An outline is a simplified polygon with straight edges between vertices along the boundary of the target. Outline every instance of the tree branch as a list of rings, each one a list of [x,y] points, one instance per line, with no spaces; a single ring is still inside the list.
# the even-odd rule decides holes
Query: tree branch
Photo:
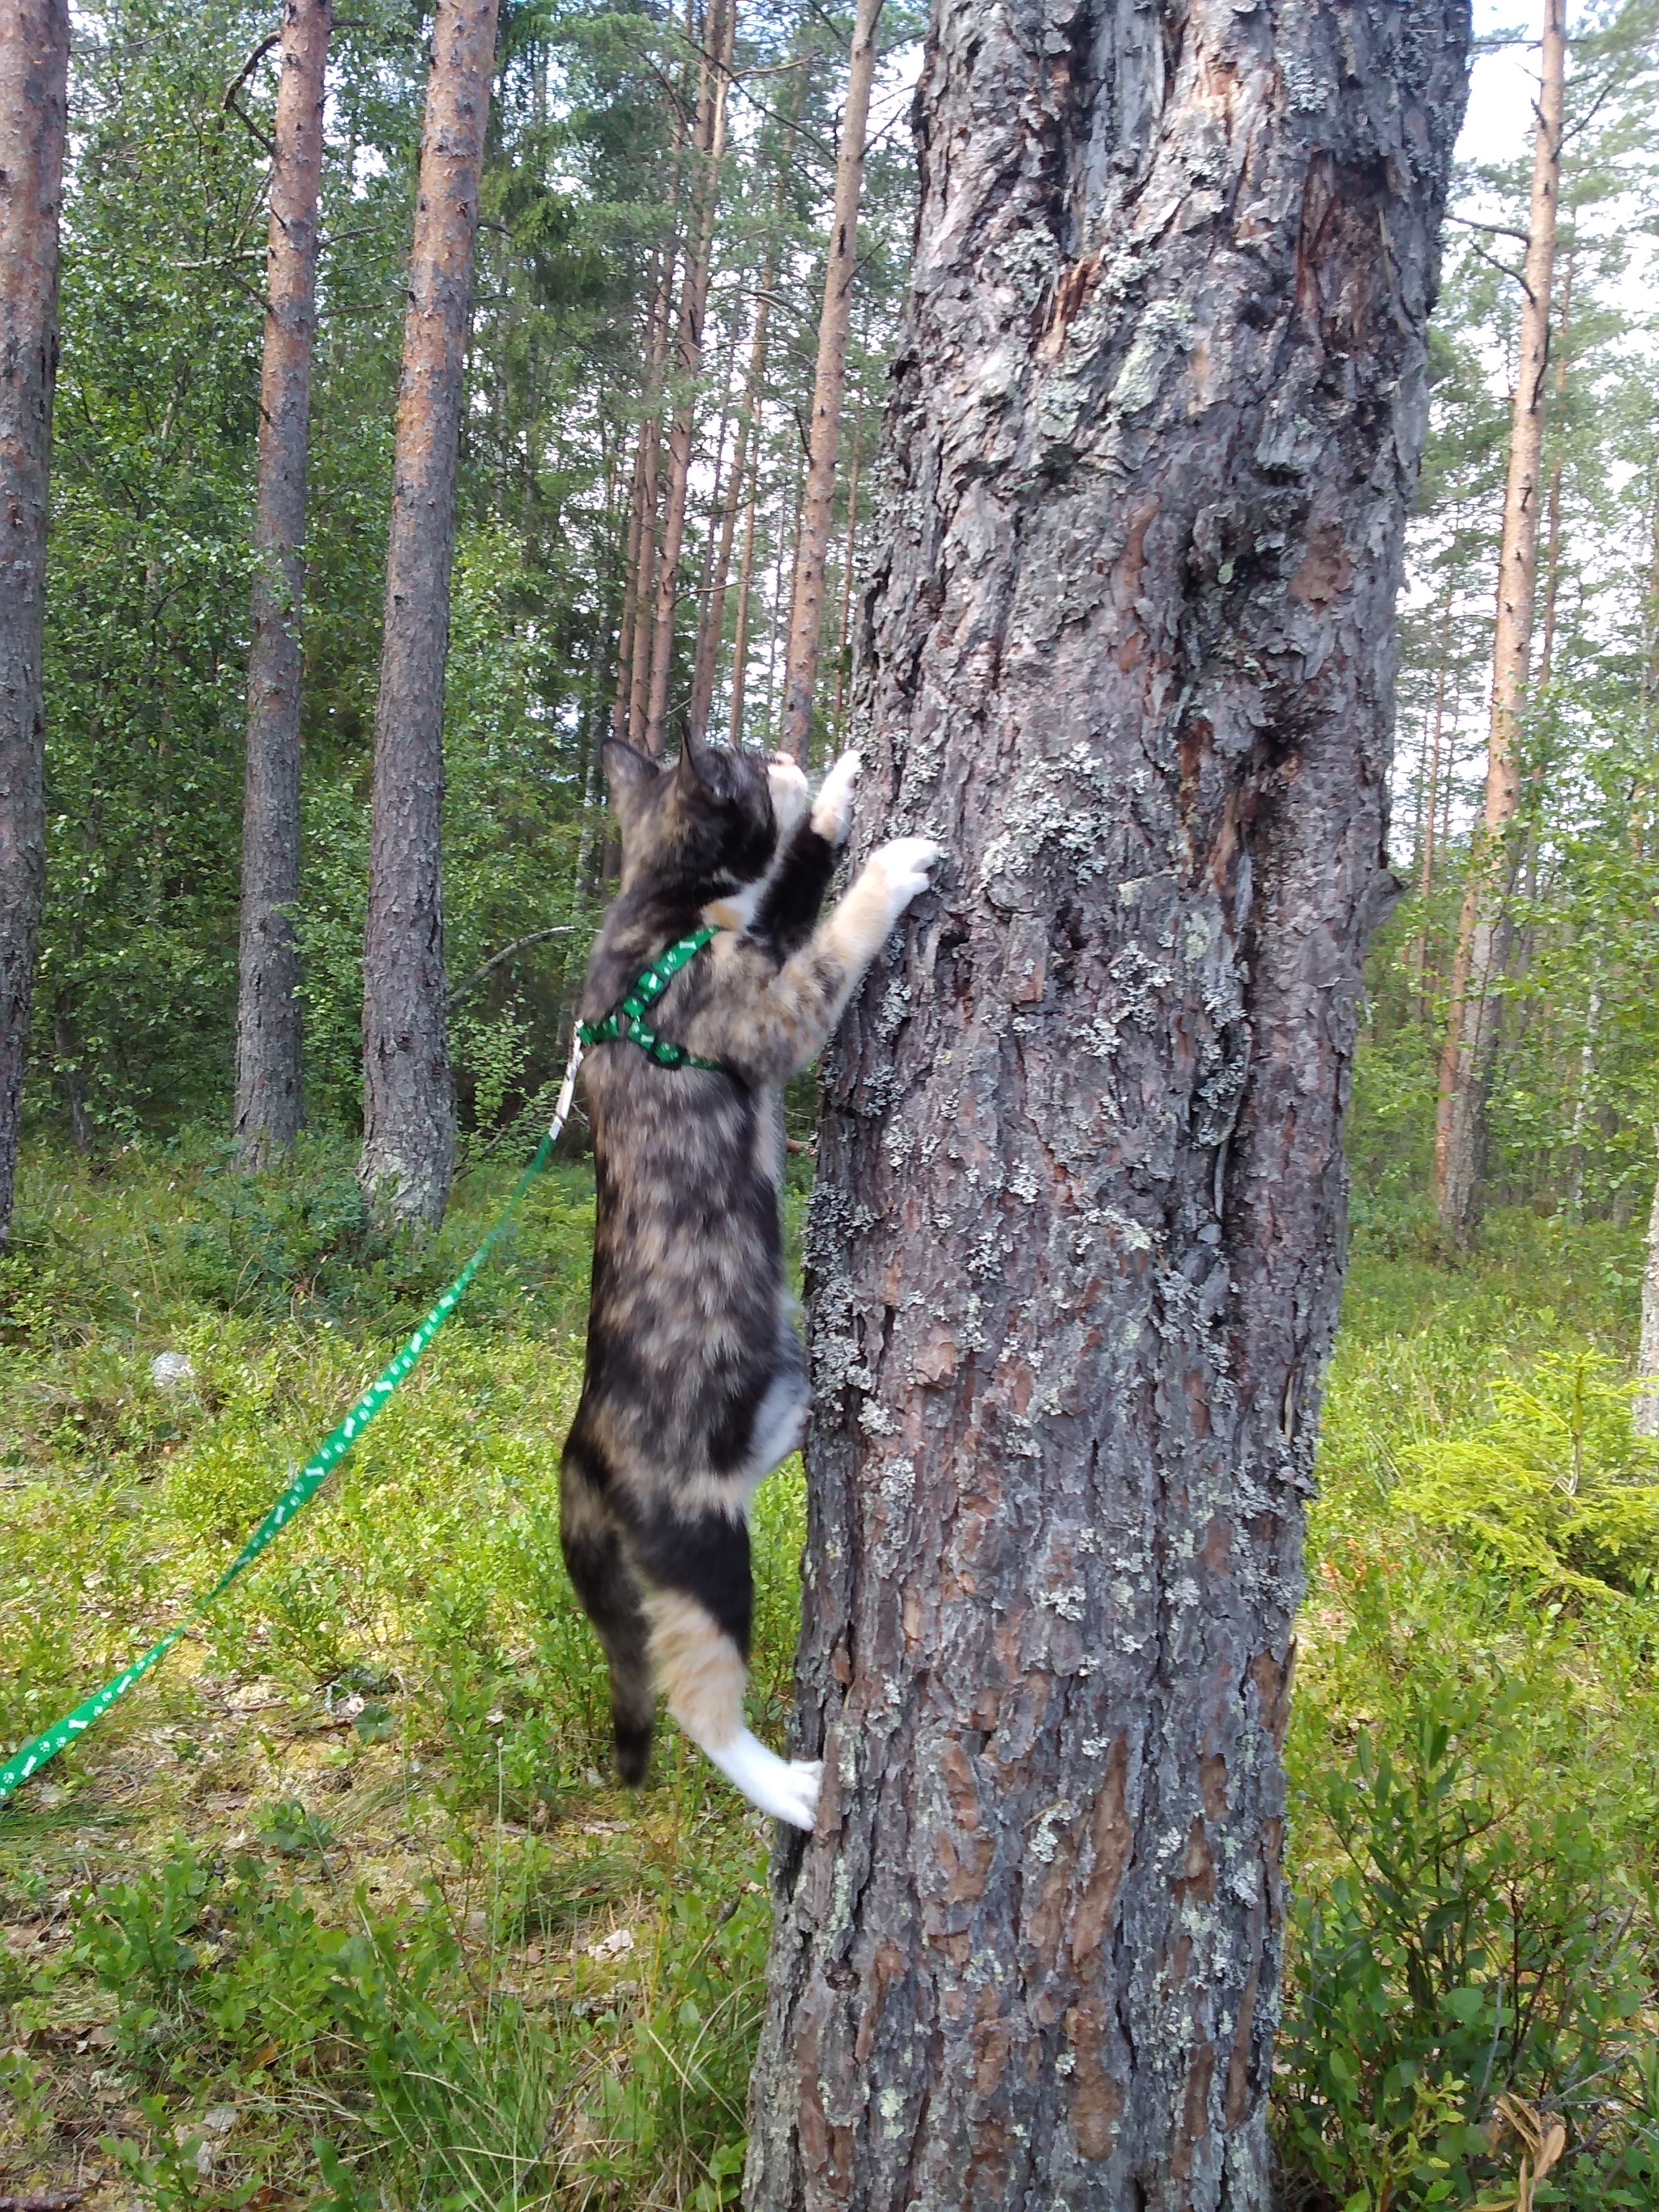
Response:
[[[447,993],[445,1002],[446,1013],[500,964],[521,950],[555,937],[572,933],[574,925],[564,925],[532,933],[513,941],[490,956],[462,983]]]

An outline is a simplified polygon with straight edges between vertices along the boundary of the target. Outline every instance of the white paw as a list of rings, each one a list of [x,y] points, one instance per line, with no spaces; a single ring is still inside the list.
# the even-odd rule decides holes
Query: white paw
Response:
[[[878,872],[888,907],[890,925],[916,896],[929,887],[929,871],[940,856],[943,848],[932,839],[915,837],[894,840],[878,848],[871,858],[870,867]]]
[[[808,783],[801,768],[791,759],[774,757],[767,762],[767,775],[781,845],[807,811]]]
[[[850,750],[843,753],[830,768],[812,805],[811,828],[836,848],[845,842],[850,829],[854,793],[861,763],[858,751]]]
[[[808,1832],[813,1826],[822,1776],[822,1761],[784,1761],[745,1729],[728,1745],[716,1748],[705,1746],[709,1759],[751,1803],[765,1813]]]

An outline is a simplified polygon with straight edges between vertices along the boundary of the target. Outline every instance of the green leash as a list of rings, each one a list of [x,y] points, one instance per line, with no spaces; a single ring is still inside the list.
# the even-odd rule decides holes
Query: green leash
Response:
[[[445,1289],[400,1351],[372,1382],[280,1495],[217,1582],[193,1605],[181,1623],[70,1712],[26,1744],[0,1767],[0,1802],[91,1726],[172,1650],[196,1619],[263,1553],[285,1526],[302,1510],[418,1361],[466,1291],[534,1177],[541,1170],[568,1119],[584,1042],[580,1032],[574,1042],[552,1121],[496,1220],[457,1277]]]
[[[577,1034],[584,1048],[620,1039],[633,1042],[657,1063],[670,1070],[687,1066],[714,1072],[729,1073],[720,1062],[697,1057],[681,1046],[659,1037],[642,1019],[647,1008],[654,1004],[678,973],[714,938],[715,928],[707,926],[674,943],[653,958],[617,1005],[596,1024],[579,1024]]]

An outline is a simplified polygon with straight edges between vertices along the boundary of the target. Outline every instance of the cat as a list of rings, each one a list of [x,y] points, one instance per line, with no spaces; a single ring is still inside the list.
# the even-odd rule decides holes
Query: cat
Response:
[[[588,1046],[582,1071],[596,1165],[597,1209],[586,1374],[562,1466],[561,1537],[569,1575],[608,1659],[617,1771],[636,1785],[648,1760],[658,1683],[678,1723],[753,1804],[787,1823],[811,1829],[818,1794],[820,1763],[784,1760],[754,1737],[743,1717],[752,1601],[747,1509],[761,1480],[800,1445],[810,1390],[783,1271],[779,1194],[784,1153],[780,1086],[816,1056],[896,920],[927,884],[939,848],[927,838],[899,838],[876,850],[827,919],[817,919],[849,823],[859,757],[844,753],[812,799],[794,763],[688,740],[669,764],[611,738],[603,755],[622,839],[620,884],[593,948],[580,1011],[589,1032],[600,1026],[662,953],[702,927],[718,931],[647,1006],[642,1023],[655,1054],[628,1032]]]

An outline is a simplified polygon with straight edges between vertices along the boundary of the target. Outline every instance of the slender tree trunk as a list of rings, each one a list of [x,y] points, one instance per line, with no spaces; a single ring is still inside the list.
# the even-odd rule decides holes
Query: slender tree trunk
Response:
[[[8,0],[0,9],[0,518],[6,533],[0,564],[0,1249],[9,1233],[36,947],[46,880],[43,638],[51,422],[57,357],[58,255],[70,26],[68,0]]]
[[[653,302],[647,358],[647,388],[653,410],[641,427],[645,459],[642,494],[642,520],[634,587],[633,624],[627,647],[629,668],[629,738],[637,748],[646,745],[650,684],[659,522],[659,488],[661,457],[661,419],[676,253],[672,242],[665,250],[660,282]]]
[[[740,744],[742,738],[749,647],[750,615],[756,545],[759,470],[757,452],[750,484],[735,621],[728,738],[733,748]]]
[[[285,0],[270,192],[247,699],[234,1134],[237,1165],[254,1170],[291,1147],[302,1119],[301,1010],[295,910],[299,894],[303,556],[325,75],[332,0]]]
[[[848,476],[847,526],[843,553],[836,638],[836,668],[833,715],[837,732],[842,727],[848,668],[848,649],[857,535],[861,424],[855,427]]]
[[[1548,692],[1553,676],[1554,648],[1561,563],[1562,489],[1564,471],[1565,402],[1567,388],[1568,347],[1575,257],[1570,251],[1564,262],[1556,349],[1554,387],[1557,406],[1557,439],[1550,469],[1547,509],[1545,574],[1538,684],[1540,694]]]
[[[696,414],[696,382],[701,368],[720,167],[724,157],[727,104],[735,18],[734,0],[710,0],[704,18],[705,61],[701,73],[695,141],[692,203],[694,239],[684,276],[676,355],[678,395],[670,439],[661,549],[657,579],[646,744],[652,754],[662,752],[666,738],[673,660],[674,628]]]
[[[759,280],[749,362],[740,412],[737,444],[723,507],[710,593],[700,622],[689,726],[696,739],[705,737],[712,709],[737,522],[752,465],[757,466],[759,410],[765,393],[772,301],[778,275],[779,237],[784,213],[784,192],[793,160],[806,73],[804,65],[795,71],[795,87],[777,168],[776,229],[769,240]],[[743,626],[746,635],[746,587],[751,563],[754,504],[752,495],[748,505],[749,527],[745,540]],[[741,684],[737,685],[740,722]],[[731,742],[738,743],[736,723]]]
[[[1441,624],[1435,696],[1426,738],[1426,762],[1419,794],[1420,825],[1418,856],[1420,917],[1411,961],[1415,986],[1420,993],[1425,986],[1429,930],[1428,902],[1433,887],[1436,852],[1436,820],[1447,682],[1450,656],[1455,568],[1449,566]]]
[[[1646,1259],[1644,1279],[1637,1374],[1642,1387],[1633,1402],[1633,1425],[1638,1435],[1659,1438],[1659,1186],[1656,1184],[1646,1237]]]
[[[804,765],[808,758],[823,625],[823,598],[847,352],[870,97],[877,58],[877,30],[884,0],[858,0],[838,151],[836,190],[818,337],[808,465],[802,504],[784,683],[780,749]]]
[[[946,857],[831,1046],[808,1252],[815,1400],[797,1747],[825,1761],[816,1833],[781,1845],[769,2001],[751,2096],[750,2212],[1055,2207],[1109,2212],[1265,2212],[1270,2191],[1265,2118],[1281,1953],[1284,1730],[1322,1369],[1338,1312],[1346,1187],[1340,1146],[1367,933],[1391,894],[1384,862],[1395,594],[1422,433],[1437,235],[1464,96],[1468,10],[1460,4],[1206,12],[1158,0],[1131,20],[1106,0],[938,0],[918,103],[921,179],[915,289],[896,363],[884,511],[857,694],[866,764],[854,842],[926,830]]]
[[[769,637],[766,721],[769,728],[773,699],[777,698],[781,724],[781,696],[778,681],[778,659],[781,641],[786,647],[792,624],[793,600],[793,586],[799,541],[805,468],[798,471],[790,491],[786,516],[781,516],[773,584],[772,617]],[[791,580],[791,595],[786,613],[783,597],[786,567]]]
[[[453,1164],[456,1110],[447,1043],[441,842],[443,786],[443,710],[462,394],[482,155],[494,62],[498,0],[440,0],[425,113],[399,395],[384,629],[376,719],[364,1004],[365,1133],[358,1177],[379,1209],[395,1218],[436,1224],[442,1217]]]
[[[1590,986],[1584,1030],[1579,1049],[1577,1078],[1569,1133],[1567,1210],[1574,1221],[1582,1218],[1584,1167],[1583,1133],[1588,1116],[1602,1007],[1602,995],[1599,975]]]
[[[644,520],[646,426],[641,422],[635,441],[635,459],[630,490],[629,529],[623,568],[623,595],[618,629],[615,692],[611,713],[611,732],[616,738],[626,738],[629,732],[629,707],[637,575]]]
[[[1500,981],[1506,960],[1512,831],[1519,799],[1518,736],[1527,675],[1536,581],[1539,489],[1559,176],[1565,52],[1565,0],[1547,0],[1518,357],[1501,546],[1484,817],[1473,842],[1452,965],[1448,1024],[1439,1070],[1435,1158],[1437,1204],[1443,1231],[1455,1245],[1467,1245],[1478,1222],[1485,1149],[1486,1099],[1497,1036]]]

